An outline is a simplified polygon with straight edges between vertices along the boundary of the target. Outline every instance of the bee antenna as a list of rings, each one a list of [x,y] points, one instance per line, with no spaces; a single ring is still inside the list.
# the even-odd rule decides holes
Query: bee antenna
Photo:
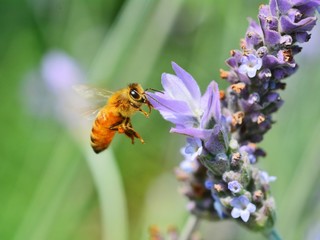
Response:
[[[158,100],[147,93],[145,91],[145,95],[146,95],[150,98],[152,99],[160,105],[174,112],[175,112],[175,110],[165,105],[158,101]],[[161,91],[156,90],[158,91],[156,92],[159,92],[163,94],[165,94]]]
[[[145,93],[150,90],[154,92],[158,92],[164,94],[164,92],[153,88],[149,88],[145,89],[144,93]],[[149,96],[149,95],[148,94],[148,96]],[[154,100],[155,100],[155,99],[154,98]]]

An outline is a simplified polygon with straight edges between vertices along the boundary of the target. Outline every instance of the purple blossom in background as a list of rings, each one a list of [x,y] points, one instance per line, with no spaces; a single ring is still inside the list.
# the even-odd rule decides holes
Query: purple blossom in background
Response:
[[[36,108],[36,114],[39,114],[39,109],[44,109],[43,112],[47,115],[52,115],[62,122],[67,124],[69,128],[74,128],[81,122],[81,118],[75,112],[75,107],[80,105],[80,99],[76,97],[72,90],[72,86],[85,81],[86,77],[83,70],[77,62],[65,52],[58,50],[52,50],[45,54],[41,62],[41,66],[39,70],[32,73],[25,83],[25,91],[27,95],[24,101],[33,112]]]
[[[162,77],[163,93],[147,93],[149,100],[165,119],[174,124],[170,132],[186,135],[188,143],[182,152],[185,159],[176,171],[177,178],[183,183],[183,192],[189,200],[190,212],[200,218],[215,220],[223,218],[231,218],[252,230],[259,231],[271,239],[280,239],[274,228],[276,211],[274,201],[270,191],[269,183],[277,179],[255,166],[260,157],[266,156],[266,152],[256,144],[263,140],[264,135],[272,126],[274,122],[272,116],[283,104],[279,91],[285,89],[286,84],[282,81],[297,71],[298,66],[294,58],[302,49],[298,44],[306,42],[311,38],[310,32],[315,25],[317,19],[315,13],[320,4],[320,0],[270,0],[269,5],[261,5],[259,9],[258,21],[250,19],[248,28],[244,37],[241,41],[241,50],[232,50],[230,58],[225,61],[230,70],[220,70],[220,76],[231,84],[225,91],[219,91],[216,81],[210,82],[203,97],[195,80],[190,74],[173,62],[172,65],[175,75],[164,73]]]
[[[84,78],[84,73],[74,59],[73,59],[64,52],[55,50],[56,51],[52,51],[45,55],[42,61],[41,73],[43,78],[49,89],[56,92],[69,90],[72,85],[78,84],[84,81],[85,77]]]

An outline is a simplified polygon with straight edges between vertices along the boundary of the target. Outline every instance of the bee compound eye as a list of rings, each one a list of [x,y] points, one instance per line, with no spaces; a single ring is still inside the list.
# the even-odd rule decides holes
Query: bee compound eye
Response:
[[[135,90],[134,89],[130,91],[130,95],[136,100],[139,100],[140,98],[140,97],[139,93]]]

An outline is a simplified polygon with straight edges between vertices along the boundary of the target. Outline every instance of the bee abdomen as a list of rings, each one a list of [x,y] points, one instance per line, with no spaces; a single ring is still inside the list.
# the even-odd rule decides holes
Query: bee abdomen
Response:
[[[99,118],[97,118],[94,123],[92,129],[90,138],[91,140],[91,145],[95,153],[99,153],[104,150],[107,149],[111,142],[116,132],[112,130],[110,130],[107,126],[106,127],[107,123],[106,121],[103,121]]]

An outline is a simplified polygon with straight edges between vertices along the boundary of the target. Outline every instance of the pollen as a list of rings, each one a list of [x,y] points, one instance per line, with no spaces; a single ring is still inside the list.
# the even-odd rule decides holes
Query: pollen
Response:
[[[219,96],[220,100],[224,100],[226,96],[225,93],[225,91],[224,90],[220,90],[219,92]]]
[[[250,38],[252,38],[254,34],[255,33],[251,31],[247,33],[247,37]]]
[[[259,202],[263,199],[264,195],[262,191],[260,190],[256,190],[253,194],[253,199],[255,202]]]
[[[247,47],[245,39],[241,39],[240,42],[240,46],[242,50],[243,48],[244,52],[247,48]]]
[[[257,119],[257,123],[260,124],[265,121],[265,116],[261,115],[259,115]]]
[[[238,152],[234,153],[232,156],[232,160],[237,161],[239,161],[241,158],[241,154]]]
[[[235,83],[237,84],[232,84],[231,87],[231,89],[235,92],[239,94],[245,87],[246,86],[245,83]]]
[[[244,116],[244,112],[240,111],[232,115],[232,124],[233,126],[240,125],[242,124],[245,114]]]
[[[292,50],[290,49],[285,49],[287,50],[283,50],[284,61],[289,62],[291,62],[293,59]]]
[[[224,187],[220,184],[214,184],[214,188],[217,192],[221,192],[224,191]]]
[[[220,69],[220,77],[223,79],[227,79],[229,75],[229,71],[226,71],[222,69]]]
[[[257,144],[250,142],[249,141],[248,146],[254,149],[258,148],[257,147]]]
[[[272,23],[272,17],[267,17],[266,19],[267,23],[270,23],[268,24]]]
[[[177,180],[181,181],[185,181],[189,179],[189,176],[186,172],[179,168],[177,168],[176,170],[175,168],[175,173]]]

